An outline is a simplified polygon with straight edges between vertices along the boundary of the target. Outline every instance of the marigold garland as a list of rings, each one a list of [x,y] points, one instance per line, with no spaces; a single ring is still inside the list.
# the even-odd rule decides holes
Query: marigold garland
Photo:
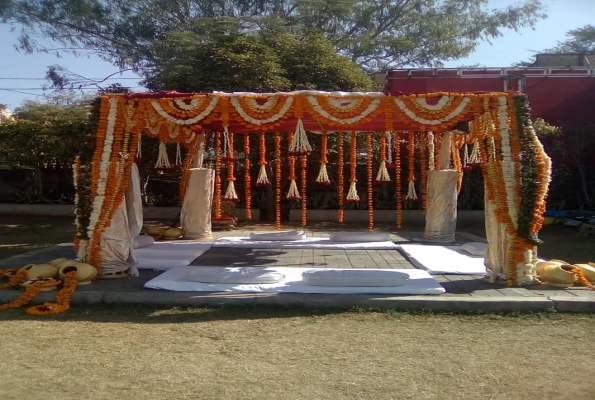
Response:
[[[338,175],[338,183],[337,187],[338,203],[339,208],[338,213],[338,222],[340,223],[344,222],[344,136],[343,132],[337,132],[338,159],[337,163]]]
[[[57,281],[53,279],[44,279],[27,286],[25,292],[16,299],[8,303],[4,304],[0,304],[0,309],[8,309],[19,308],[25,305],[30,303],[32,299],[40,293],[46,285],[47,286],[56,285]]]
[[[306,226],[307,222],[307,162],[307,155],[304,154],[300,157],[301,161],[301,222],[302,226]]]
[[[391,182],[390,177],[388,173],[387,166],[387,132],[383,130],[380,134],[380,164],[376,178],[376,183],[382,183]],[[390,149],[388,152],[390,153]]]
[[[279,231],[281,228],[281,181],[282,183],[281,174],[281,137],[279,132],[275,132],[274,136],[275,150],[275,215],[276,227]]]
[[[423,213],[426,214],[427,212],[427,162],[428,164],[427,151],[428,149],[426,144],[428,140],[427,134],[423,133],[420,133],[420,144],[421,142],[420,151],[420,180],[421,194],[421,198]]]
[[[397,216],[396,220],[397,228],[402,228],[402,214],[403,202],[402,198],[401,175],[401,146],[399,134],[395,133],[393,145],[394,145],[394,159],[395,171],[396,193],[396,210]]]
[[[56,303],[45,303],[41,305],[34,306],[26,310],[27,315],[36,315],[40,316],[47,315],[54,315],[62,313],[66,311],[70,308],[71,296],[76,289],[78,283],[76,277],[78,271],[71,271],[66,273],[62,288],[58,291],[57,296]]]
[[[226,130],[227,134],[228,146],[228,153],[225,158],[222,158],[222,161],[226,161],[228,170],[227,179],[228,182],[226,191],[224,195],[223,199],[227,201],[238,202],[239,200],[238,196],[235,189],[235,183],[236,179],[234,175],[235,162],[234,137],[233,133]]]
[[[0,285],[0,289],[12,288],[17,286],[26,279],[27,271],[23,270],[19,270],[15,272],[12,270],[4,270],[0,276],[2,278],[8,277],[10,279],[7,283]]]
[[[217,131],[215,138],[215,168],[214,209],[214,218],[217,219],[221,218],[222,185],[221,172],[221,132]]]
[[[323,185],[330,185],[331,183],[328,175],[327,168],[328,161],[327,156],[328,151],[327,144],[327,132],[323,132],[321,136],[321,140],[320,161],[319,159],[320,168],[319,173],[315,181],[316,184]]]
[[[576,277],[577,282],[586,287],[587,287],[592,290],[595,290],[595,285],[592,284],[585,276],[582,270],[578,268],[571,268],[570,270]]]
[[[247,220],[251,220],[252,215],[251,212],[252,199],[251,196],[251,177],[250,170],[251,166],[250,157],[250,137],[247,132],[244,136],[244,170],[245,192],[245,210]]]
[[[373,195],[373,157],[372,136],[372,132],[366,132],[366,148],[367,152],[366,156],[367,174],[367,195],[368,217],[368,228],[371,232],[374,228],[374,218]]]
[[[296,156],[288,152],[289,156],[289,175],[287,178],[290,182],[290,186],[287,194],[285,199],[292,200],[300,200],[301,198],[296,182],[297,177],[296,174],[296,170],[295,166],[296,162]],[[288,143],[293,143],[294,136],[292,132],[288,132]]]
[[[345,200],[347,202],[359,202],[360,198],[357,192],[356,186],[357,180],[356,174],[357,162],[357,136],[355,130],[351,134],[351,143],[350,166],[350,185],[348,193]]]
[[[266,158],[266,143],[265,132],[260,132],[259,137],[259,146],[260,156],[258,164],[260,165],[256,186],[268,186],[271,184],[268,178],[266,168],[267,163]]]
[[[408,191],[404,201],[416,201],[418,198],[415,187],[415,183],[416,179],[415,174],[415,134],[413,131],[409,131],[408,142],[409,157],[408,160]]]

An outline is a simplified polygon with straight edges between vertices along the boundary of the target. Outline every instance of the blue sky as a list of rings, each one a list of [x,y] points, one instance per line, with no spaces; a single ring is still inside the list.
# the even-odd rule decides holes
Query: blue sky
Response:
[[[473,54],[466,58],[446,63],[446,67],[455,67],[478,64],[487,67],[506,67],[517,61],[528,60],[537,51],[552,47],[560,40],[564,40],[567,31],[589,24],[595,24],[595,0],[541,0],[547,7],[548,18],[537,23],[535,29],[524,29],[519,32],[505,31],[504,36],[494,39],[492,43],[481,43]],[[0,90],[0,103],[5,104],[12,110],[24,100],[43,100],[44,92],[41,88],[48,83],[43,79],[48,65],[59,64],[78,74],[92,78],[103,78],[119,70],[96,57],[91,57],[64,55],[60,58],[49,54],[26,54],[18,52],[13,48],[18,34],[9,32],[11,27],[5,24],[0,24],[0,34],[3,38],[0,44],[0,50],[3,55],[0,65],[0,89],[11,89],[24,93],[19,93],[12,91]],[[136,79],[118,79],[122,78],[138,78],[129,72],[115,76],[108,82],[113,83],[118,82],[137,91],[144,91]],[[501,8],[518,2],[514,0],[490,0],[490,7]]]

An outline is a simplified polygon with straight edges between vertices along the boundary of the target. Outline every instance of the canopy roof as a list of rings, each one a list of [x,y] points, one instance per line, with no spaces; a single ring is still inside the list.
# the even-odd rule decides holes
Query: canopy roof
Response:
[[[367,131],[398,130],[439,131],[451,129],[461,122],[472,120],[474,116],[499,106],[498,97],[509,97],[509,93],[446,93],[442,92],[414,95],[391,95],[380,92],[341,92],[298,91],[273,93],[220,92],[192,94],[172,92],[126,94],[127,103],[132,106],[129,116],[131,124],[146,126],[149,135],[158,136],[165,141],[179,141],[191,143],[196,133],[203,129],[219,131],[226,127],[233,133],[246,133],[260,131],[293,131],[300,119],[306,131]]]

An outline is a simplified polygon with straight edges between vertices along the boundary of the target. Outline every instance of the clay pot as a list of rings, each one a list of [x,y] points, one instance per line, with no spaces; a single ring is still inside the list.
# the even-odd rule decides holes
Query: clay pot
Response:
[[[55,278],[58,274],[58,269],[55,265],[49,264],[30,264],[23,267],[20,269],[27,271],[26,278],[29,280],[37,278]]]
[[[77,286],[78,285],[86,285],[90,284],[92,280],[96,277],[97,271],[92,265],[75,261],[71,261],[70,263],[64,264],[59,270],[59,278],[63,281],[66,277],[66,273],[75,270],[77,271],[76,278],[78,282]]]
[[[47,291],[56,290],[58,285],[62,282],[59,280],[54,280],[54,282],[50,284],[46,283],[46,285],[42,287],[40,291]],[[35,283],[36,283],[36,279],[32,279],[34,280],[28,280],[20,284],[24,287],[26,288],[31,285]]]
[[[163,237],[168,240],[178,239],[179,238],[183,236],[184,232],[181,228],[177,228],[173,227],[168,229],[163,233]]]
[[[57,269],[61,269],[59,268],[63,267],[61,266],[76,260],[69,259],[62,257],[63,258],[58,258],[48,262],[48,264],[54,265]]]
[[[580,269],[583,274],[588,281],[592,283],[595,283],[595,266],[591,265],[593,263],[588,263],[590,264],[574,264],[573,267]]]
[[[149,225],[151,226],[146,226],[146,231],[147,235],[155,237],[159,237],[162,235],[164,228],[160,226],[156,225]]]
[[[573,267],[572,265],[555,262],[543,262],[538,264],[536,268],[542,280],[547,284],[551,286],[562,287],[569,287],[573,285],[576,280],[576,275],[570,271]]]

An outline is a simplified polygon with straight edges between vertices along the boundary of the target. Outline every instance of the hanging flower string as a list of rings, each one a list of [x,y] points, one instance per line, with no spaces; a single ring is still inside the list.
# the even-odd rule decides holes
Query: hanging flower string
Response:
[[[8,277],[9,281],[1,285],[0,284],[0,289],[12,288],[17,286],[26,279],[27,271],[22,269],[15,272],[14,270],[5,270],[0,273],[0,279]]]
[[[235,183],[236,179],[234,175],[235,162],[234,139],[234,134],[227,131],[226,127],[228,149],[226,158],[222,159],[227,162],[228,174],[227,179],[228,183],[226,191],[223,199],[227,201],[238,202],[239,199],[235,189]],[[225,131],[224,136],[225,138]]]
[[[267,163],[266,158],[266,140],[264,132],[260,132],[259,137],[259,144],[260,158],[258,164],[260,165],[259,170],[259,174],[258,174],[256,186],[268,186],[271,184],[268,178],[266,168]]]
[[[428,169],[427,165],[428,161],[427,154],[428,147],[424,143],[428,140],[427,135],[421,134],[420,143],[423,143],[420,147],[420,179],[422,208],[425,215],[427,211],[427,169]]]
[[[245,192],[245,210],[247,220],[251,220],[252,215],[251,212],[251,206],[252,202],[251,193],[251,176],[250,171],[251,167],[250,156],[250,137],[247,132],[244,136],[244,170]]]
[[[393,157],[393,139],[394,133],[391,131],[387,131],[386,139],[387,139],[386,147],[387,155],[387,161],[386,165],[387,169],[395,169],[395,167]]]
[[[338,171],[338,183],[337,187],[338,201],[339,210],[338,211],[338,222],[340,223],[344,222],[344,158],[344,136],[343,132],[338,132],[338,163],[337,167]]]
[[[279,132],[275,132],[274,138],[275,148],[275,201],[275,217],[276,227],[279,231],[281,228],[281,168],[281,137]]]
[[[327,168],[328,161],[327,156],[328,151],[327,144],[327,132],[323,132],[321,138],[321,148],[320,152],[321,154],[319,164],[320,162],[320,168],[318,176],[315,181],[316,184],[323,185],[330,185],[331,183],[328,175]]]
[[[300,158],[301,158],[301,222],[302,226],[306,226],[307,222],[307,155],[303,154]]]
[[[296,170],[295,166],[296,160],[296,155],[289,155],[289,175],[287,178],[290,182],[290,186],[286,198],[289,200],[300,200],[301,198],[296,182]],[[293,143],[293,135],[290,131],[288,134],[288,141]]]
[[[164,142],[160,142],[159,146],[158,157],[157,161],[155,165],[155,168],[159,170],[169,170],[173,167],[172,166],[169,160],[167,150],[166,144]]]
[[[396,220],[397,228],[402,228],[402,214],[403,202],[402,197],[401,174],[401,154],[400,147],[401,147],[399,134],[397,132],[394,137],[394,157],[395,171],[396,193],[396,204],[397,218]]]
[[[372,136],[372,132],[366,132],[366,148],[367,152],[366,156],[367,174],[367,195],[368,217],[368,227],[369,231],[373,231],[374,227],[374,219],[373,196],[373,157]]]
[[[221,161],[230,163],[235,162],[234,143],[234,134],[229,132],[227,125],[223,132],[223,145]]]
[[[348,193],[346,197],[346,202],[359,202],[360,198],[358,195],[356,187],[357,179],[356,175],[357,161],[357,136],[355,130],[351,134],[351,143],[350,166],[350,185]]]
[[[221,219],[221,194],[222,189],[221,174],[221,133],[217,131],[215,139],[215,174],[214,213],[214,219]]]
[[[416,201],[418,198],[415,187],[415,181],[416,181],[414,168],[415,170],[415,134],[412,130],[409,133],[408,145],[409,155],[408,166],[409,164],[408,173],[408,190],[407,194],[405,198],[406,201]]]
[[[383,131],[382,130],[380,138],[380,166],[376,178],[376,183],[385,183],[391,181],[387,168],[387,154],[386,156],[387,150],[387,132]]]
[[[464,143],[465,137],[462,135],[454,135],[455,137],[451,142],[452,160],[454,168],[457,172],[457,195],[460,191],[462,186],[463,174],[463,168],[461,160],[460,151],[460,147],[463,146],[466,148],[466,145]]]

